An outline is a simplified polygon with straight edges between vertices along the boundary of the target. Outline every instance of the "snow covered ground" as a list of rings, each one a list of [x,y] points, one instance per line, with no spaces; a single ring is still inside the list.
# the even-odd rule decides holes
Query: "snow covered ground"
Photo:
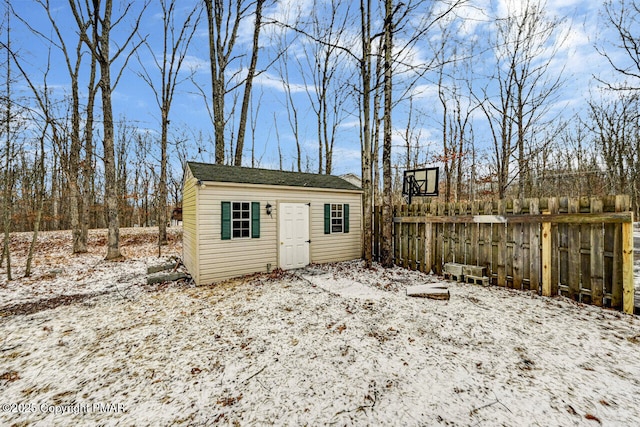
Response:
[[[5,425],[241,425],[562,425],[635,425],[640,416],[640,319],[618,312],[506,289],[446,282],[452,297],[447,301],[406,297],[406,286],[442,282],[440,278],[398,268],[366,270],[359,261],[309,267],[298,272],[249,277],[212,286],[194,287],[187,283],[145,286],[145,266],[160,263],[152,239],[144,238],[144,231],[131,230],[131,244],[124,248],[128,260],[112,263],[101,261],[103,247],[87,255],[71,257],[59,234],[48,236],[33,278],[0,283],[0,424]],[[174,239],[166,255],[179,251],[179,239]]]

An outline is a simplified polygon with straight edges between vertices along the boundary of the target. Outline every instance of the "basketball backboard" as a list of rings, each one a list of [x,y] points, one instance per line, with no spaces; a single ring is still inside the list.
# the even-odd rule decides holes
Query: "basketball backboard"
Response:
[[[437,196],[438,194],[439,168],[435,167],[433,168],[427,168],[408,170],[404,172],[403,187],[402,195],[408,197],[408,203],[410,204],[413,197]]]

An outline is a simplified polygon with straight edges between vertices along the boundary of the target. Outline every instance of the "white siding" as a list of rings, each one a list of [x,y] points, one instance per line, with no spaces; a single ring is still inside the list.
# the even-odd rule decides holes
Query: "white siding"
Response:
[[[321,263],[356,259],[361,257],[361,193],[337,190],[310,189],[291,187],[207,183],[204,188],[200,188],[197,192],[198,199],[197,206],[198,271],[197,275],[192,274],[199,285],[257,272],[266,272],[268,268],[273,269],[278,268],[278,202],[311,203],[310,216],[310,263]],[[221,240],[221,201],[247,201],[260,203],[260,238]],[[350,207],[350,233],[324,235],[324,203],[348,203]],[[274,207],[271,217],[266,214],[267,201]],[[183,201],[183,217],[186,222],[185,209]],[[185,224],[185,238],[188,232]]]
[[[184,264],[196,282],[199,283],[198,256],[198,245],[197,238],[198,234],[197,225],[197,189],[196,184],[197,180],[192,177],[190,171],[187,170],[183,187],[183,260]]]

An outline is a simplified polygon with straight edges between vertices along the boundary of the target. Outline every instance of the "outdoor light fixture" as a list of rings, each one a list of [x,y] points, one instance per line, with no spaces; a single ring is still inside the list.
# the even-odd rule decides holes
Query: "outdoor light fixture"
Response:
[[[197,185],[202,188],[206,187],[205,186],[204,182],[201,180],[197,180]]]
[[[271,216],[272,212],[272,205],[268,202],[267,201],[266,208],[266,214],[270,216]]]

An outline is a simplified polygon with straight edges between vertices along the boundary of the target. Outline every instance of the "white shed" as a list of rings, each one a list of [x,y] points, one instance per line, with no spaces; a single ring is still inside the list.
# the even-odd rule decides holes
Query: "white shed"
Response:
[[[344,261],[360,258],[362,253],[362,189],[336,176],[188,162],[184,173],[182,210],[183,218],[183,262],[198,285],[210,283],[257,272],[268,272],[276,268],[289,269],[300,268],[312,263]]]

